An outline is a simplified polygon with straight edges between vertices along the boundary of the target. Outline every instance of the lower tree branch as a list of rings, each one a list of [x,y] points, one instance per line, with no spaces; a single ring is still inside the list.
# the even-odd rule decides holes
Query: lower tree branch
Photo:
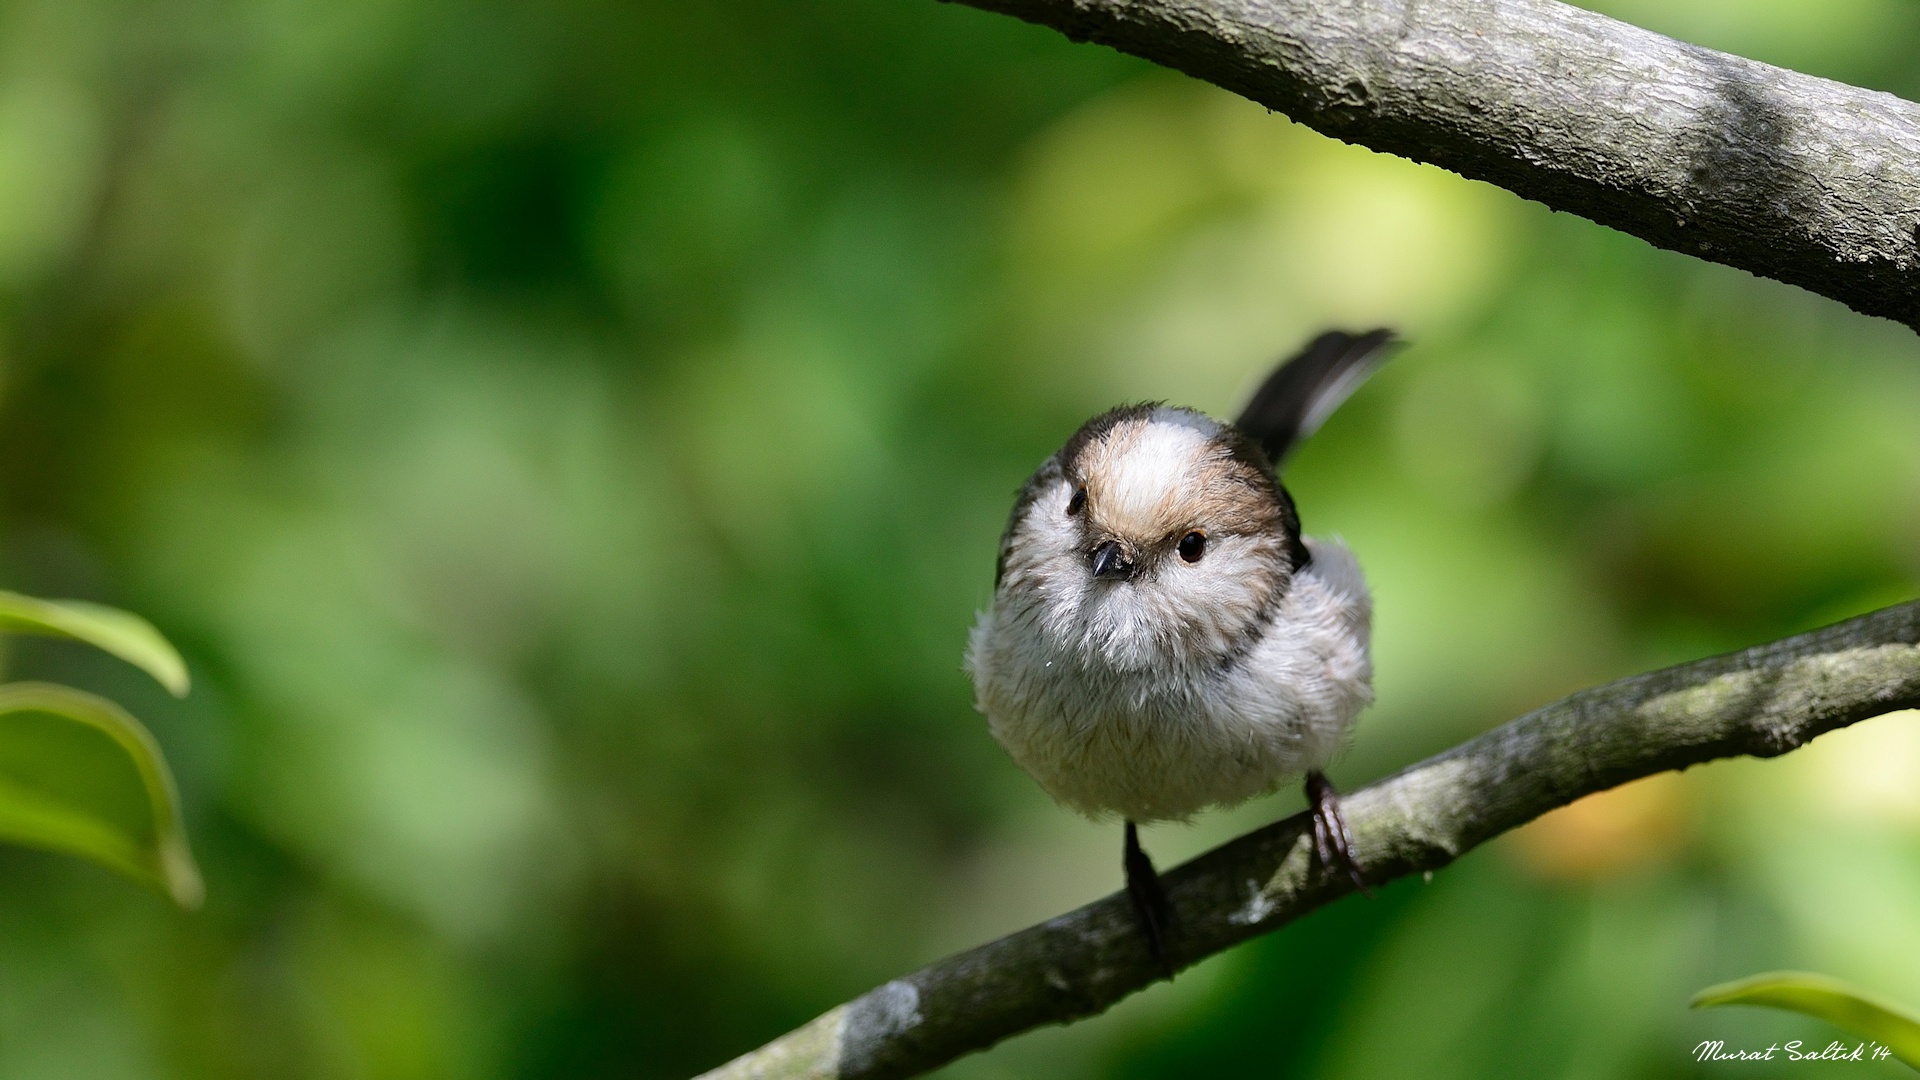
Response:
[[[1817,735],[1883,713],[1920,706],[1920,600],[1781,641],[1614,682],[1563,699],[1348,796],[1344,803],[1360,856],[1374,884],[1444,867],[1470,848],[1575,799],[1640,777],[1734,755],[1775,756],[1800,747]],[[1125,894],[1116,894],[1052,920],[949,958],[871,991],[752,1053],[706,1074],[701,1080],[877,1080],[913,1076],[1028,1029],[1091,1016],[1165,975],[1146,949]],[[1175,915],[1167,951],[1180,968],[1277,928],[1354,890],[1344,873],[1327,873],[1313,858],[1309,819],[1302,813],[1229,842],[1163,875]]]
[[[1808,288],[1861,311],[1920,326],[1920,104],[1687,44],[1551,0],[962,0],[1142,57],[1226,88],[1336,138],[1446,168],[1670,248]]]

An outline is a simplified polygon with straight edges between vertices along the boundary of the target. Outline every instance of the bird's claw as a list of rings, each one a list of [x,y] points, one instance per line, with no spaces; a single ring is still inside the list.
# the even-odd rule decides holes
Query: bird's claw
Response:
[[[1322,772],[1312,771],[1306,775],[1306,793],[1310,804],[1315,852],[1323,866],[1332,872],[1337,866],[1343,868],[1358,890],[1369,897],[1373,896],[1364,879],[1364,868],[1357,858],[1352,837],[1342,812],[1339,794]]]
[[[1139,844],[1136,824],[1129,820],[1125,826],[1125,846],[1123,856],[1127,893],[1147,943],[1150,954],[1170,980],[1174,974],[1174,969],[1166,949],[1167,937],[1172,921],[1172,909],[1151,861]]]

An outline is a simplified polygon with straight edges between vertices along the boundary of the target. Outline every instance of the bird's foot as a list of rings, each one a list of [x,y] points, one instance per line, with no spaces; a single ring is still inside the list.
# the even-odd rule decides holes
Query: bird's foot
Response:
[[[1153,958],[1171,980],[1174,970],[1166,951],[1167,936],[1172,920],[1172,910],[1152,862],[1139,844],[1136,824],[1130,820],[1125,823],[1125,844],[1123,856],[1127,893]]]
[[[1344,868],[1358,890],[1371,898],[1372,894],[1364,879],[1364,870],[1355,853],[1353,840],[1342,812],[1339,794],[1323,773],[1316,770],[1307,773],[1305,780],[1306,793],[1311,809],[1315,851],[1324,867],[1331,871],[1337,866]]]

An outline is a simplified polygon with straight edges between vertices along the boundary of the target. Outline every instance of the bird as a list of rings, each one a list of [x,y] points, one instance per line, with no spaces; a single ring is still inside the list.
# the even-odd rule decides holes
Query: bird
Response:
[[[1371,595],[1357,559],[1340,540],[1304,536],[1294,502],[1278,475],[1293,450],[1380,366],[1398,342],[1392,330],[1326,331],[1273,371],[1231,425],[1189,408],[1157,403],[1121,405],[1086,421],[1020,487],[998,548],[992,600],[970,631],[964,663],[992,736],[1056,802],[1096,820],[1122,819],[1125,888],[1150,953],[1172,975],[1167,948],[1173,912],[1137,827],[1245,802],[1300,776],[1311,808],[1315,855],[1330,874],[1342,869],[1360,890],[1368,888],[1336,791],[1323,772],[1372,698]]]

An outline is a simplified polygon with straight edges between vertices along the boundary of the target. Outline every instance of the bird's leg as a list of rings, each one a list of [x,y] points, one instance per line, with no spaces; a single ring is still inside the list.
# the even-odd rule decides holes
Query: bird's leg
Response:
[[[1307,773],[1305,780],[1306,793],[1311,809],[1315,850],[1323,866],[1331,871],[1337,866],[1343,867],[1357,888],[1368,896],[1372,895],[1364,880],[1363,868],[1355,854],[1353,840],[1342,813],[1339,794],[1322,772],[1315,770]]]
[[[1125,824],[1125,842],[1123,856],[1127,892],[1153,957],[1167,972],[1169,979],[1173,973],[1165,951],[1166,936],[1172,917],[1172,910],[1151,860],[1140,846],[1135,822],[1128,820]]]

